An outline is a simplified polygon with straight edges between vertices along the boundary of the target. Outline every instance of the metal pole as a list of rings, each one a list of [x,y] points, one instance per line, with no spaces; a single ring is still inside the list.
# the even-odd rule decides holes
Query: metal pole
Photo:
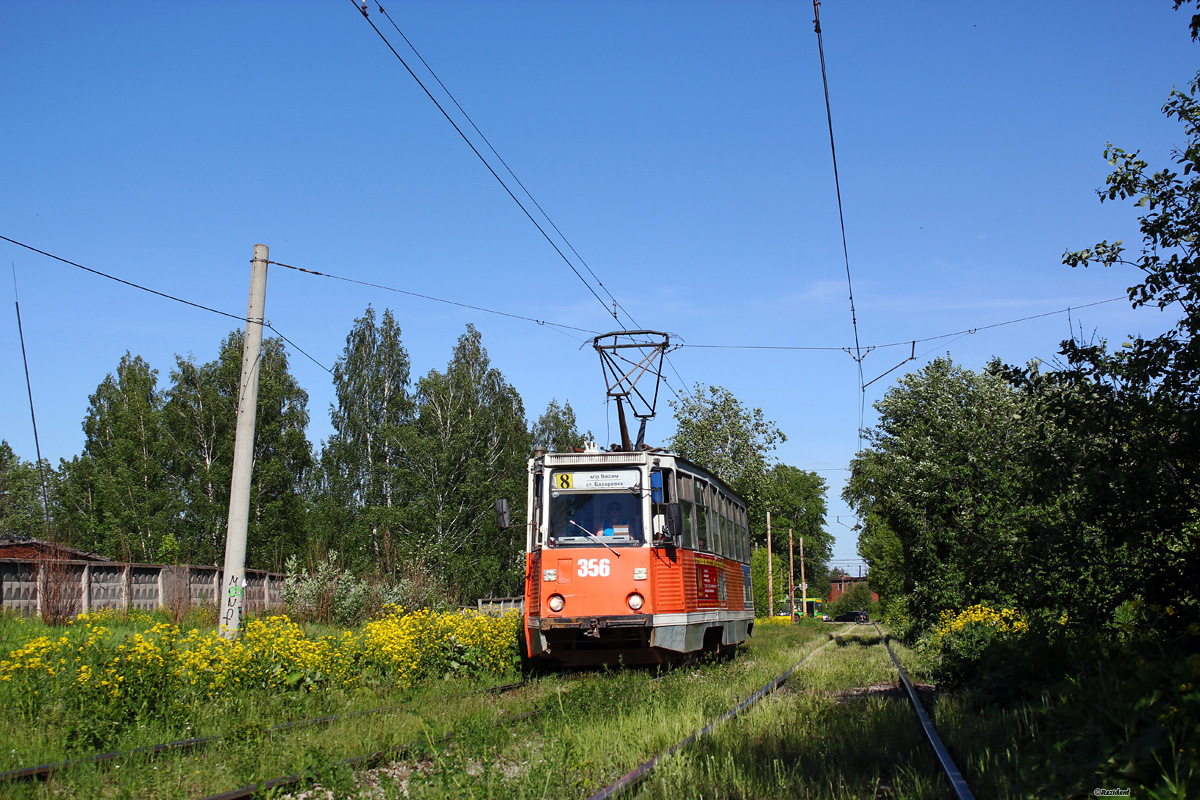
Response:
[[[267,245],[256,244],[254,248],[238,405],[226,548],[220,624],[222,635],[229,639],[236,639],[242,618],[245,583],[245,561],[254,447],[255,422],[263,329],[268,255]]]
[[[767,543],[768,589],[768,605],[769,603],[768,617],[774,617],[773,573],[771,541],[771,516],[769,510],[767,513]]]
[[[794,590],[795,586],[794,581],[794,552],[793,529],[789,527],[789,591],[790,613],[793,622],[795,618]]]
[[[800,537],[801,571],[802,605],[804,615],[807,616],[807,587],[805,575],[804,548],[804,544],[803,537]]]

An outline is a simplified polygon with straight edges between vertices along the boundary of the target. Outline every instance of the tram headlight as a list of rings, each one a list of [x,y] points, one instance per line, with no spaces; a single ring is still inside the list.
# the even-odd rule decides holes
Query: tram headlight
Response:
[[[629,595],[627,599],[627,603],[632,610],[637,611],[643,607],[644,599],[640,594],[635,592]]]
[[[553,594],[548,599],[548,606],[552,612],[561,612],[565,605],[565,600],[560,594]]]

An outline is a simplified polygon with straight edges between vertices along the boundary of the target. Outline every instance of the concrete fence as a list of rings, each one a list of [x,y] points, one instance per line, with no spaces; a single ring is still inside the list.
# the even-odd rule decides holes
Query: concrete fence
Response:
[[[162,607],[180,610],[203,605],[217,607],[222,581],[223,570],[214,566],[176,565],[43,559],[0,559],[0,610],[40,616],[46,603],[60,612],[79,613],[108,609],[124,611],[147,611]],[[260,613],[267,609],[282,608],[283,574],[247,569],[243,608],[248,612]]]

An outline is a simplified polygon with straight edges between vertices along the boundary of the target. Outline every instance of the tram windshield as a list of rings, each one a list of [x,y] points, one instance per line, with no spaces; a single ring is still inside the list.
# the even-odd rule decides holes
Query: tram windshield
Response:
[[[640,545],[644,540],[640,499],[628,493],[571,493],[551,491],[549,523],[549,545],[554,546],[577,546],[602,544],[613,545]]]

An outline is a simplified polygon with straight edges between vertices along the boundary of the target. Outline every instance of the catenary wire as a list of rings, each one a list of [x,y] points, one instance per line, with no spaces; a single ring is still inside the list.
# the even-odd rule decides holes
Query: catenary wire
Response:
[[[156,290],[115,276],[50,253],[6,236],[0,235],[0,239],[60,262],[113,281],[157,296],[245,323],[249,321],[245,317],[223,311]],[[331,370],[290,339],[283,334],[268,321],[262,320],[263,326],[271,330],[300,353],[327,372],[333,374]]]
[[[379,10],[388,20],[410,49],[492,153],[552,228],[608,297],[628,318],[635,328],[642,327],[619,302],[545,210],[500,154],[432,68],[381,4],[376,2]]]
[[[591,285],[549,235],[491,165],[465,133],[433,95],[409,65],[370,18],[366,12],[365,3],[360,7],[358,0],[349,0],[355,8],[359,12],[401,64],[417,83],[429,98],[511,198],[515,202],[572,271],[587,288],[605,310],[606,314],[611,313],[619,325],[620,321],[615,312],[610,312],[607,305]]]
[[[813,0],[814,16],[814,29],[817,36],[827,118],[841,234],[855,343],[855,359],[857,366],[860,393],[859,402],[859,449],[861,449],[862,431],[865,415],[865,389],[862,363],[863,355],[860,345],[850,268],[842,199],[841,195],[833,128],[822,33],[819,17],[820,0]]]
[[[453,301],[374,283],[320,272],[275,261],[267,261],[274,265],[314,275],[407,295],[465,308],[535,323],[541,326],[569,330],[596,335],[596,331]],[[246,317],[217,309],[144,286],[78,263],[0,234],[2,240],[76,268],[145,292],[244,323]],[[982,331],[1098,306],[1128,299],[1125,295],[1014,319],[937,335],[870,346],[871,350],[910,345],[973,334]],[[845,351],[845,347],[776,345],[690,344],[680,341],[674,348],[717,349],[747,349],[793,351]],[[319,366],[328,371],[327,367],[308,354],[268,322],[264,325],[274,332]]]
[[[171,295],[103,272],[39,249],[6,236],[0,235],[0,239],[55,260],[88,272],[145,292],[216,314],[246,323],[246,317],[217,309]]]
[[[1127,295],[1107,299],[1000,322],[927,337],[867,346],[868,351],[922,343],[974,334],[982,331],[1061,314],[1120,301],[1127,300]],[[844,352],[847,348],[826,346],[759,345],[689,344],[681,343],[676,346],[680,348],[804,351]]]
[[[570,251],[578,260],[613,303],[615,309],[620,309],[636,330],[643,327],[617,299],[586,261],[496,149],[433,69],[382,5],[376,0],[379,12],[385,16],[402,39],[488,148],[533,204]],[[666,360],[679,379],[686,395],[686,383],[673,363],[667,355]],[[680,395],[664,376],[660,376],[663,382],[675,397],[682,402]],[[613,317],[619,322],[614,310]]]
[[[559,323],[551,322],[530,317],[450,300],[376,283],[345,277],[275,261],[268,261],[268,263],[303,273],[406,295],[467,309],[535,323],[539,325],[597,335],[597,331]]]

